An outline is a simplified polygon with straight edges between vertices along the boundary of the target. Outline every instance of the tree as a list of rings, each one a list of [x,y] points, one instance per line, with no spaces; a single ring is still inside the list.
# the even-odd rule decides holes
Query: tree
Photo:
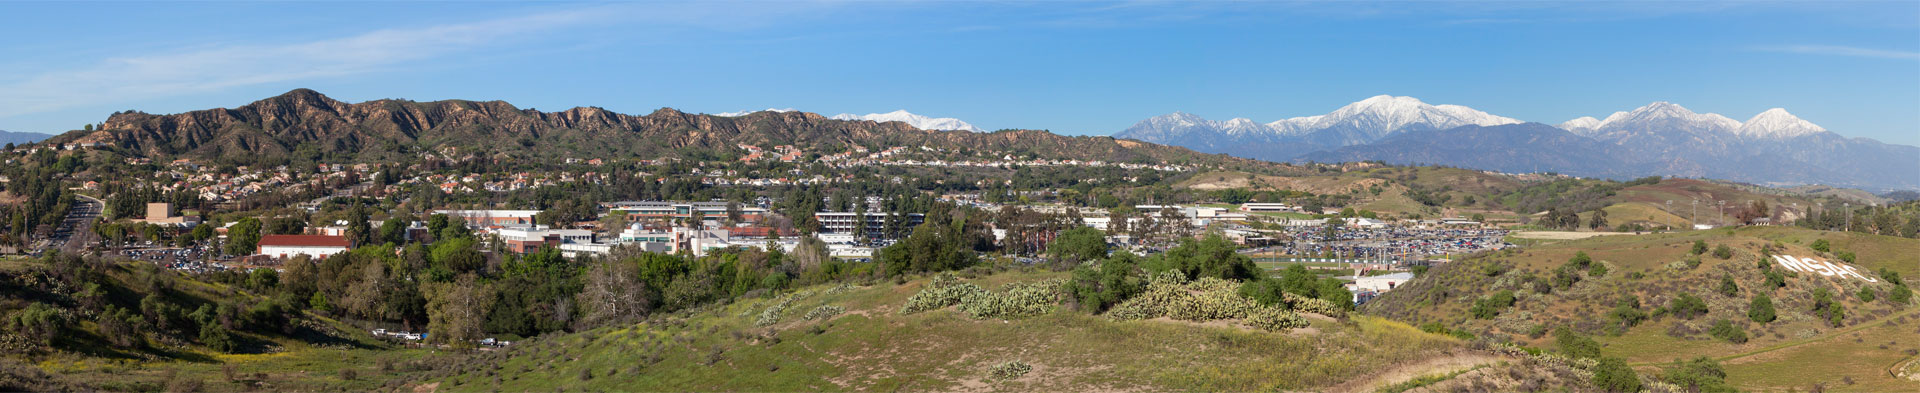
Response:
[[[223,325],[216,323],[206,323],[201,326],[199,334],[199,339],[201,343],[211,349],[221,352],[231,353],[239,349],[239,344],[228,329]]]
[[[1591,214],[1589,225],[1590,228],[1596,230],[1604,230],[1608,227],[1607,214],[1604,209],[1595,209]]]
[[[379,228],[375,243],[378,244],[386,244],[401,245],[406,244],[406,231],[409,220],[397,215],[386,219]]]
[[[1048,246],[1047,253],[1054,261],[1070,264],[1076,264],[1083,261],[1091,261],[1106,258],[1109,247],[1106,242],[1104,233],[1097,229],[1083,226],[1061,232]]]
[[[1218,234],[1211,234],[1199,240],[1189,239],[1183,240],[1180,245],[1148,260],[1146,264],[1147,270],[1154,272],[1173,270],[1182,272],[1190,279],[1209,277],[1242,281],[1259,277],[1260,270],[1249,257],[1236,252],[1237,246]]]
[[[1096,267],[1080,266],[1075,269],[1071,280],[1065,284],[1065,291],[1072,296],[1077,308],[1093,313],[1100,313],[1141,291],[1144,286],[1137,268],[1137,257],[1127,251],[1122,251],[1117,254],[1100,262]]]
[[[258,242],[261,236],[260,232],[262,225],[258,219],[249,217],[239,221],[228,230],[228,240],[224,247],[227,255],[250,255],[256,252],[258,248]]]
[[[8,320],[9,329],[17,334],[36,341],[43,345],[51,345],[53,339],[69,325],[70,321],[65,312],[43,303],[36,302],[24,309],[13,314]]]
[[[640,281],[638,268],[635,263],[627,261],[604,261],[593,266],[586,276],[586,282],[580,294],[578,303],[583,310],[582,323],[588,326],[596,326],[609,322],[630,320],[643,317],[649,313],[653,305],[650,297],[645,294],[649,291],[645,282]]]
[[[1751,302],[1748,314],[1750,320],[1759,323],[1768,323],[1776,319],[1776,314],[1775,309],[1771,300],[1765,293],[1760,293],[1755,296]]]
[[[447,343],[457,348],[469,346],[484,336],[482,326],[486,319],[487,313],[495,299],[495,294],[490,284],[479,282],[477,276],[471,273],[461,275],[456,282],[449,284],[436,284],[431,293],[428,305],[428,326],[430,338],[436,342]]]
[[[346,234],[351,244],[358,245],[372,244],[376,235],[372,231],[369,216],[364,205],[357,203],[349,210],[348,223]]]

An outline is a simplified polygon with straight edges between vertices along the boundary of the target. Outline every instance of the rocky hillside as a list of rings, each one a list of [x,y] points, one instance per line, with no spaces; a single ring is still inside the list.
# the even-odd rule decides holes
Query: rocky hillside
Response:
[[[1920,385],[1890,376],[1889,366],[1912,358],[1920,338],[1914,329],[1920,322],[1903,277],[1913,277],[1920,260],[1910,251],[1920,247],[1913,239],[1771,227],[1749,228],[1631,236],[1605,236],[1469,257],[1431,269],[1422,276],[1362,307],[1363,312],[1416,324],[1432,324],[1499,341],[1544,348],[1559,347],[1554,331],[1563,328],[1598,340],[1604,354],[1645,366],[1707,355],[1727,364],[1728,381],[1745,390],[1809,389],[1815,384],[1858,390],[1912,390]],[[1861,276],[1790,270],[1776,262],[1769,253],[1852,265]],[[1778,373],[1780,367],[1790,364],[1805,368],[1804,372]]]
[[[1272,164],[1194,152],[1180,148],[1099,137],[1067,137],[1033,129],[986,133],[920,130],[901,122],[847,121],[830,119],[813,113],[763,111],[736,117],[691,114],[664,107],[642,117],[583,106],[554,113],[518,108],[506,102],[452,100],[425,102],[387,99],[356,103],[339,102],[312,90],[300,89],[235,108],[204,110],[167,115],[127,112],[113,114],[99,131],[76,131],[53,138],[53,142],[103,143],[156,159],[183,157],[202,159],[250,157],[257,159],[293,155],[349,161],[381,160],[452,147],[471,152],[542,156],[597,156],[634,155],[651,159],[696,150],[711,153],[734,151],[739,143],[768,147],[791,144],[809,152],[834,153],[856,146],[879,148],[897,146],[926,147],[993,157],[1030,153],[1040,158],[1098,160],[1117,162],[1260,166]]]

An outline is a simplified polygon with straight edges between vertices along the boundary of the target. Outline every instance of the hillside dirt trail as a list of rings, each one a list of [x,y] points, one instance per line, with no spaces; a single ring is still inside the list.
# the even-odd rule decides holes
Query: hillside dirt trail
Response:
[[[1814,343],[1823,342],[1840,337],[1846,334],[1865,329],[1884,325],[1900,317],[1910,316],[1920,313],[1920,309],[1914,309],[1901,313],[1887,315],[1874,322],[1854,326],[1829,332],[1815,337],[1792,342],[1777,344],[1773,346],[1743,353],[1717,357],[1715,359],[1723,363],[1728,363],[1740,359],[1768,353],[1780,350]],[[1630,363],[1629,366],[1654,366],[1668,364],[1663,362]]]
[[[1323,391],[1343,393],[1363,393],[1374,392],[1382,387],[1400,383],[1422,376],[1450,373],[1500,361],[1510,359],[1498,355],[1476,352],[1449,355],[1428,359],[1413,363],[1394,366],[1375,374],[1361,377],[1329,387]]]

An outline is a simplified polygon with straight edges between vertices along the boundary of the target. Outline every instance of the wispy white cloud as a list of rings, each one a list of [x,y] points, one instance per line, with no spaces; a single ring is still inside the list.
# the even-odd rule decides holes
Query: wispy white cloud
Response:
[[[88,104],[146,99],[215,91],[235,87],[358,74],[484,47],[518,36],[590,22],[605,15],[589,8],[475,22],[406,29],[384,29],[351,36],[283,44],[240,44],[197,48],[177,52],[110,58],[77,68],[29,74],[13,80],[0,79],[0,117],[41,112]]]
[[[1860,57],[1913,60],[1920,60],[1920,52],[1864,48],[1826,45],[1786,45],[1784,46],[1768,46],[1754,48],[1760,51],[1820,55]]]

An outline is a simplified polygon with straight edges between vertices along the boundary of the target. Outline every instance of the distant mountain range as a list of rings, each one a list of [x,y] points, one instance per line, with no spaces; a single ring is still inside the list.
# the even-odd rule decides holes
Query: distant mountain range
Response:
[[[1189,149],[1096,136],[1069,137],[1036,130],[1005,130],[992,133],[924,130],[902,121],[835,120],[813,113],[784,110],[759,111],[731,116],[691,114],[664,107],[644,116],[622,114],[595,107],[579,107],[556,112],[521,109],[502,101],[449,100],[425,102],[389,99],[354,103],[339,102],[312,90],[299,89],[234,108],[209,109],[176,114],[114,113],[96,131],[73,131],[49,139],[53,143],[96,143],[157,160],[181,158],[246,165],[284,163],[290,157],[377,162],[447,150],[499,157],[706,157],[737,150],[740,143],[764,146],[794,145],[810,153],[830,154],[861,146],[876,150],[897,146],[922,147],[957,155],[973,153],[1032,155],[1042,158],[1201,165],[1233,168],[1272,167],[1278,164],[1222,155],[1197,153]]]
[[[955,118],[937,118],[915,114],[902,110],[886,113],[875,113],[863,115],[840,114],[829,117],[836,120],[885,122],[894,121],[903,122],[923,130],[953,130],[977,132],[985,131],[968,123]]]
[[[1846,138],[1775,107],[1742,122],[1713,113],[1699,114],[1673,103],[1657,102],[1629,111],[1616,112],[1604,119],[1581,117],[1553,126],[1507,118],[1456,105],[1431,105],[1409,97],[1375,96],[1320,116],[1299,117],[1262,124],[1244,118],[1219,122],[1180,112],[1146,119],[1114,136],[1263,160],[1333,162],[1377,160],[1393,163],[1422,163],[1515,172],[1552,171],[1583,176],[1632,177],[1655,175],[1715,178],[1769,185],[1821,184],[1882,190],[1920,188],[1920,147],[1887,144],[1866,138]]]
[[[898,121],[923,130],[935,130],[983,132],[985,131],[957,118],[938,118],[916,114],[903,110],[897,110],[889,113],[874,113],[863,115],[857,115],[846,113],[830,116],[830,119],[852,121],[870,121],[881,122]],[[773,112],[777,113],[794,112],[798,110],[791,108],[778,109],[770,108],[758,111],[725,112],[714,114],[714,116],[731,117],[738,117],[760,112]]]
[[[37,142],[52,137],[52,135],[38,133],[20,132],[16,132],[0,130],[0,144],[10,143],[15,144],[19,144]]]

